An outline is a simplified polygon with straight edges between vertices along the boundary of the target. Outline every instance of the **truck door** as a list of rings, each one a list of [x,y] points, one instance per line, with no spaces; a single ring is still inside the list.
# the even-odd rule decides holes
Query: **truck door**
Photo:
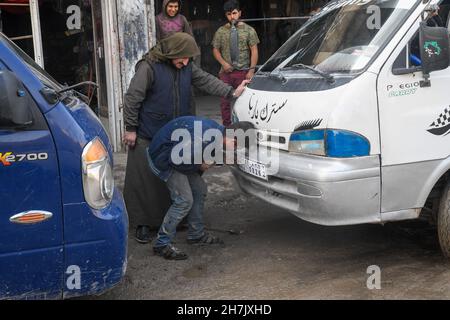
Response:
[[[378,83],[381,144],[382,176],[382,212],[390,212],[407,209],[421,208],[424,203],[420,203],[419,196],[425,182],[429,178],[437,160],[444,159],[449,156],[450,136],[450,68],[431,73],[431,87],[421,87],[422,72],[416,70],[421,65],[419,42],[419,19],[407,33],[380,72]]]
[[[29,92],[18,79],[14,77],[17,81],[17,85],[13,85],[16,94],[28,100],[29,109],[32,115],[32,123],[26,127],[13,129],[0,123],[0,298],[60,298],[63,284],[63,232],[61,195],[58,162],[54,142],[50,131],[44,118]],[[0,72],[9,72],[0,60]],[[0,108],[4,108],[4,100],[0,100]],[[0,93],[4,95],[4,87]]]

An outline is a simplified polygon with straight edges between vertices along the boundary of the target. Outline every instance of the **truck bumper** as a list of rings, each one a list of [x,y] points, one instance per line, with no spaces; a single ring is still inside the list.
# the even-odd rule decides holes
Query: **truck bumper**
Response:
[[[379,156],[371,156],[367,157],[338,159],[307,155],[291,154],[280,150],[279,155],[279,169],[275,170],[271,166],[270,158],[262,158],[261,154],[258,155],[258,161],[267,164],[269,176],[268,181],[247,174],[236,167],[231,168],[233,173],[243,191],[260,199],[287,210],[302,219],[316,224],[332,226],[368,223],[380,223],[380,161]]]
[[[64,281],[64,298],[70,298],[88,295],[98,295],[114,287],[123,279],[127,266],[128,222],[128,217],[122,194],[116,189],[112,200],[109,206],[101,210],[95,210],[89,207],[86,203],[69,205],[65,206],[65,232],[66,236],[65,253],[66,271]],[[70,270],[80,270],[80,287],[75,287],[72,282],[73,275]]]

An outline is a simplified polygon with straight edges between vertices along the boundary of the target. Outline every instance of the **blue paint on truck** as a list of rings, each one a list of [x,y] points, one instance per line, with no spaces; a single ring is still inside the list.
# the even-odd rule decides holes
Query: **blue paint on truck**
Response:
[[[121,193],[115,188],[112,175],[112,149],[106,133],[98,118],[74,91],[59,93],[63,88],[2,34],[0,34],[0,299],[60,299],[102,293],[120,282],[126,270],[128,218]],[[21,106],[26,100],[26,114],[16,115],[15,100]],[[17,119],[30,119],[19,124]]]

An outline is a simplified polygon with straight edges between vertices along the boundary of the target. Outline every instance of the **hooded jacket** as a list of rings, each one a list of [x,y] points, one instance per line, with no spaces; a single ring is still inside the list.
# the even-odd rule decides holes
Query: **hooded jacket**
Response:
[[[136,71],[124,99],[124,119],[126,130],[130,132],[137,132],[141,138],[152,139],[158,130],[173,119],[182,116],[190,115],[191,85],[211,95],[229,98],[233,95],[234,89],[213,76],[205,72],[191,62],[185,68],[177,69],[172,63],[172,59],[183,58],[192,58],[199,54],[199,50],[193,38],[185,33],[177,33],[161,41],[137,63]]]
[[[157,177],[167,182],[174,169],[183,174],[195,173],[201,170],[201,164],[195,163],[195,159],[202,159],[206,148],[214,142],[203,138],[209,130],[216,130],[223,134],[225,128],[213,120],[201,117],[188,116],[178,118],[168,123],[158,131],[148,149],[148,159],[150,167]],[[172,160],[172,152],[174,148],[181,145],[184,146],[183,150],[189,150],[189,161],[178,164],[174,164]],[[179,141],[173,140],[172,135],[177,129],[185,129],[189,134],[189,139],[183,140],[187,137],[181,137]],[[184,158],[182,151],[178,153],[183,160]],[[201,131],[196,131],[201,127]]]
[[[179,32],[184,32],[189,34],[193,36],[192,30],[185,16],[180,14],[182,4],[180,0],[164,0],[162,6],[162,10],[160,14],[156,16],[156,36],[157,40],[161,40],[169,36],[174,33]],[[178,2],[179,6],[179,11],[175,17],[170,17],[167,13],[167,7],[170,2]]]

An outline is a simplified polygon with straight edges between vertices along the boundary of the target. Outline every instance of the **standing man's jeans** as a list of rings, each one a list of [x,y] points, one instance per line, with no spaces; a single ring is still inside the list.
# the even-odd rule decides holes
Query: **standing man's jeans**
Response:
[[[188,216],[188,222],[189,226],[188,235],[188,240],[193,240],[201,238],[204,234],[203,211],[204,203],[207,193],[207,185],[201,176],[197,173],[183,174],[174,170],[167,182],[167,186],[170,192],[171,196],[173,202],[166,215],[159,231],[155,247],[163,247],[171,243],[175,236],[177,226],[184,217]]]
[[[247,71],[234,71],[230,73],[221,72],[218,77],[225,83],[230,85],[235,89],[246,79]],[[231,125],[231,100],[224,98],[222,98],[221,103],[221,108],[223,124],[225,126]]]

